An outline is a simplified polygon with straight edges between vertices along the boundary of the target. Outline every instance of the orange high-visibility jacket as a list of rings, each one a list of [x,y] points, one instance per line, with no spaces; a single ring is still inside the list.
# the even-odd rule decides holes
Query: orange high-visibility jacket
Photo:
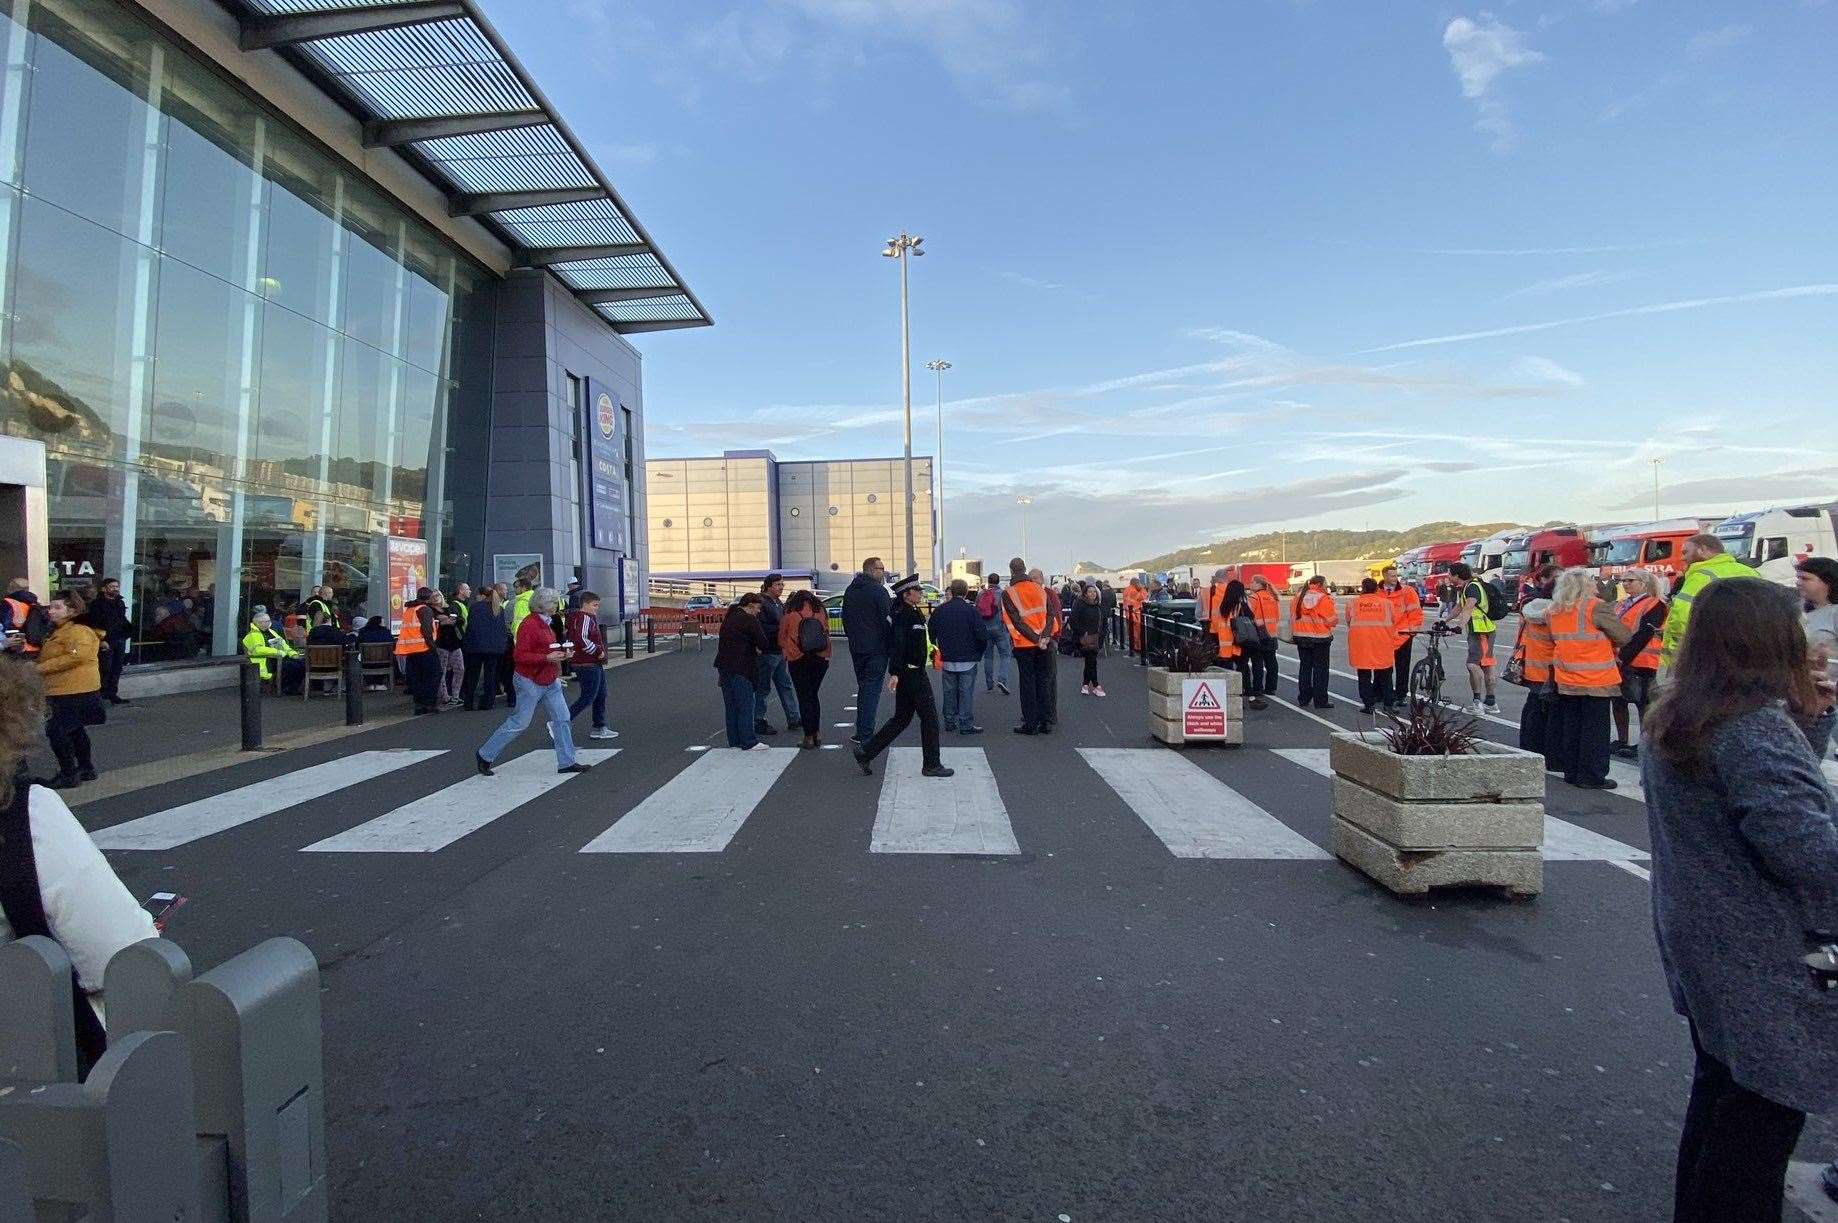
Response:
[[[1260,588],[1249,592],[1247,596],[1247,606],[1261,628],[1268,633],[1273,642],[1278,636],[1280,631],[1280,608],[1276,594],[1271,590]]]
[[[1527,619],[1523,620],[1519,640],[1524,652],[1523,674],[1528,685],[1542,686],[1550,679],[1554,653],[1554,644],[1548,623]]]
[[[418,614],[419,603],[405,608],[405,615],[399,630],[394,652],[396,656],[407,656],[426,652],[430,647],[430,643],[425,640]]]
[[[1630,665],[1631,669],[1638,671],[1657,672],[1661,662],[1661,647],[1664,634],[1656,631]],[[1636,599],[1618,614],[1618,618],[1629,628],[1630,632],[1638,631],[1640,620],[1660,601],[1649,594]]]
[[[1396,646],[1402,646],[1407,639],[1406,634],[1419,630],[1423,627],[1424,621],[1421,599],[1416,590],[1408,585],[1400,584],[1397,590],[1385,592],[1392,607],[1394,628],[1397,635]]]
[[[1005,597],[1011,600],[1015,612],[1041,639],[1039,643],[1031,640],[1012,622],[1008,624],[1013,647],[1019,649],[1032,649],[1048,643],[1048,607],[1045,589],[1030,579],[1018,579],[1009,586]],[[1004,619],[1012,621],[1013,617],[1005,615]]]
[[[1121,598],[1125,621],[1129,629],[1131,640],[1131,649],[1140,651],[1143,626],[1143,606],[1147,599],[1147,594],[1140,586],[1130,585],[1124,588]]]
[[[1332,595],[1309,588],[1296,598],[1292,607],[1292,636],[1299,640],[1320,640],[1331,639],[1338,620],[1337,607]],[[1311,595],[1319,595],[1314,601],[1305,606]]]
[[[1234,660],[1244,653],[1244,649],[1235,642],[1230,619],[1223,614],[1223,586],[1218,589],[1221,596],[1209,617],[1208,624],[1217,641],[1218,657],[1224,661]]]
[[[1351,664],[1358,670],[1382,670],[1390,668],[1395,661],[1396,641],[1392,602],[1385,594],[1360,594],[1352,600],[1348,612],[1348,643]]]
[[[1600,600],[1591,598],[1570,609],[1550,611],[1547,619],[1554,645],[1553,661],[1556,681],[1561,691],[1576,689],[1585,692],[1619,690],[1621,678],[1613,643],[1592,621]]]

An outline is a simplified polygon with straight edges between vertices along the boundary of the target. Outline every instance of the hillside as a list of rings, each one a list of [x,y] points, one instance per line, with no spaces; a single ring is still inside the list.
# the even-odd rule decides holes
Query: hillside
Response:
[[[1484,537],[1517,524],[1506,523],[1468,524],[1444,521],[1423,524],[1402,530],[1328,530],[1272,532],[1183,549],[1142,560],[1125,567],[1157,571],[1185,565],[1202,566],[1251,561],[1354,559],[1390,559],[1412,548],[1443,541]]]

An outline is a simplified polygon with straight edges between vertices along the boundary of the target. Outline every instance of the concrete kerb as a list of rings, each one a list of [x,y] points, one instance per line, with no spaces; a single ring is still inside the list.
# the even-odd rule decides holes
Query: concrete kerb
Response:
[[[106,772],[98,781],[84,784],[80,789],[62,792],[66,805],[73,809],[154,786],[201,775],[250,761],[342,739],[349,736],[391,727],[413,719],[411,711],[368,719],[363,724],[351,726],[340,723],[268,737],[260,751],[244,751],[237,747],[219,748]],[[636,654],[632,659],[616,656],[608,661],[608,670],[666,655]]]

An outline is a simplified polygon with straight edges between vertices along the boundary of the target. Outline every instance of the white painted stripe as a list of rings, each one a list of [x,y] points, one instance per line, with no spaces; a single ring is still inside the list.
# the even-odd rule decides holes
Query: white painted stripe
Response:
[[[584,853],[643,853],[722,852],[796,755],[797,749],[774,748],[764,752],[723,749],[705,753],[580,850]]]
[[[1175,752],[1158,749],[1081,748],[1078,752],[1178,858],[1320,859],[1329,857],[1328,853],[1210,774]]]
[[[1438,703],[1444,708],[1467,714],[1472,717],[1515,729],[1519,729],[1519,723],[1493,713],[1482,712],[1470,714],[1465,704],[1444,699]],[[1466,683],[1466,658],[1464,645],[1464,653],[1455,670],[1450,671],[1445,668],[1445,686],[1457,678]],[[1357,682],[1357,674],[1329,667],[1330,674]],[[1331,697],[1344,703],[1357,704],[1357,702],[1330,692]],[[1278,654],[1287,661],[1299,662],[1297,656]]]
[[[1605,864],[1630,874],[1644,881],[1650,881],[1651,875],[1648,869],[1629,862],[1616,860],[1608,860]]]
[[[304,852],[425,853],[438,851],[580,775],[558,773],[554,752],[540,749],[495,765],[492,777],[476,774],[334,836],[305,847]],[[619,749],[580,750],[576,756],[581,764],[595,765],[617,754]]]
[[[1299,714],[1337,733],[1344,733],[1350,729],[1274,695],[1265,694],[1265,699]]]
[[[895,747],[888,752],[870,848],[871,853],[947,853],[1012,855],[1020,852],[1007,811],[982,748],[941,748],[941,763],[957,772],[952,778],[923,778],[923,750],[912,747]]]
[[[1614,792],[1644,803],[1646,800],[1639,766],[1622,759],[1610,759],[1609,777],[1617,782],[1618,789]]]
[[[441,750],[382,750],[362,752],[302,769],[94,832],[93,842],[104,850],[168,850],[245,824],[271,814],[318,799],[342,789],[444,754]]]
[[[1646,861],[1650,857],[1646,852],[1560,819],[1546,815],[1542,857],[1548,860],[1630,862]],[[1334,777],[1329,750],[1316,748],[1278,748],[1269,750],[1287,760],[1325,777]],[[1643,877],[1646,873],[1636,870]]]

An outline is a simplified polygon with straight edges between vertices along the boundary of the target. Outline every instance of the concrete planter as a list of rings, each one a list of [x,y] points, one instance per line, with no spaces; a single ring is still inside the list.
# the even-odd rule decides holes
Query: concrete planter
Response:
[[[1460,886],[1497,887],[1522,898],[1542,891],[1542,862],[1544,777],[1542,756],[1483,741],[1474,755],[1406,757],[1390,751],[1379,734],[1338,734],[1331,741],[1330,759],[1335,775],[1332,839],[1335,854],[1398,894],[1422,894],[1433,888]]]
[[[1154,739],[1172,746],[1222,744],[1226,746],[1241,746],[1244,741],[1244,705],[1243,676],[1237,672],[1214,669],[1204,673],[1206,679],[1225,693],[1226,733],[1225,739],[1209,738],[1187,739],[1183,732],[1182,709],[1182,681],[1197,677],[1184,673],[1171,672],[1164,668],[1148,668],[1149,729]]]

